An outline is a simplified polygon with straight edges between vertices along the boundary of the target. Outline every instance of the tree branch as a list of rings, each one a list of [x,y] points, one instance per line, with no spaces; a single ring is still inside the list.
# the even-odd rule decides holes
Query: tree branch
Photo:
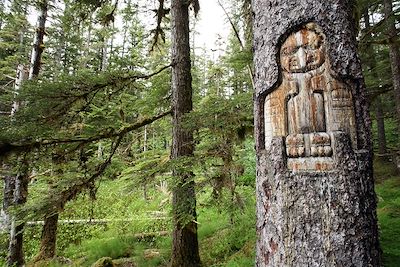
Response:
[[[88,143],[104,139],[108,139],[122,136],[134,130],[138,129],[170,114],[171,110],[166,111],[150,118],[146,118],[138,122],[128,126],[122,128],[118,130],[112,129],[104,133],[95,136],[87,137],[80,137],[64,139],[46,139],[33,141],[19,142],[21,143],[9,141],[0,140],[0,155],[3,156],[11,152],[21,151],[25,151],[44,146],[48,146],[52,145],[72,143]]]
[[[106,160],[96,167],[96,171],[88,178],[82,178],[76,179],[77,182],[70,186],[66,188],[59,190],[55,187],[53,192],[46,196],[47,199],[43,199],[43,203],[34,209],[34,214],[36,215],[40,214],[40,215],[52,213],[56,213],[62,210],[67,202],[75,198],[84,190],[91,187],[90,186],[94,183],[96,179],[102,175],[111,162],[113,157],[123,138],[125,134],[121,134],[123,135],[118,136],[113,145],[109,156]],[[23,212],[27,212],[27,210],[23,210]],[[32,214],[31,210],[28,214]]]

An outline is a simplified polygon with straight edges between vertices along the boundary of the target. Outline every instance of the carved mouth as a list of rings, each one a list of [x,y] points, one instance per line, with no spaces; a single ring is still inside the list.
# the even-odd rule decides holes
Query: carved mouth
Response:
[[[296,65],[290,66],[289,70],[285,69],[284,70],[289,73],[305,73],[316,69],[320,67],[323,63],[324,62],[316,62],[314,63],[309,63],[305,66],[303,67]]]

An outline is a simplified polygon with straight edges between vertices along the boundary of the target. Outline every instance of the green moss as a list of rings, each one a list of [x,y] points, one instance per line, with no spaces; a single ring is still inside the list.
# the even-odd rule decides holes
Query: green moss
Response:
[[[375,158],[373,168],[374,166],[374,171],[375,179],[377,183],[381,183],[381,182],[396,176],[397,175],[399,175],[398,171],[394,163],[386,160],[380,159],[376,159]]]

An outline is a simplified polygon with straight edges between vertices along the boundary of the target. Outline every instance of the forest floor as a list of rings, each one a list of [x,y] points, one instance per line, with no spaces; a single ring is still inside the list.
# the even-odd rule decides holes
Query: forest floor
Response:
[[[391,162],[374,161],[374,168],[376,183],[375,187],[378,200],[378,217],[380,232],[380,237],[381,247],[383,251],[383,261],[385,267],[396,267],[400,266],[400,173],[399,175]]]
[[[127,181],[111,180],[103,181],[98,191],[96,201],[90,201],[89,196],[83,196],[67,206],[62,219],[71,219],[92,217],[112,220],[110,223],[74,224],[60,224],[58,234],[58,252],[60,256],[55,261],[27,266],[97,266],[107,266],[98,263],[112,260],[115,267],[158,267],[167,266],[170,255],[171,243],[170,233],[171,229],[169,210],[169,193],[158,186],[147,192],[148,197],[145,201],[139,190],[125,185]],[[211,190],[206,187],[198,189],[198,230],[202,263],[207,267],[241,267],[254,266],[255,222],[255,196],[252,184],[242,184],[237,186],[237,194],[233,197],[227,192],[216,202],[211,196]],[[394,169],[392,164],[387,162],[375,161],[376,190],[378,198],[378,211],[381,245],[383,252],[385,267],[400,267],[400,176]],[[32,258],[37,252],[40,236],[40,226],[31,226],[26,231],[26,240],[25,247],[27,259]],[[130,218],[130,220],[115,220],[115,218]],[[133,189],[136,193],[132,195]]]

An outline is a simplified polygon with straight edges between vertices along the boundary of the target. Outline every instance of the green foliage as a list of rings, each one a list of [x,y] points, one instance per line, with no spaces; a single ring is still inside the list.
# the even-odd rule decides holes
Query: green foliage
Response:
[[[89,240],[89,239],[102,233],[108,227],[104,225],[80,224],[65,224],[61,223],[58,225],[57,236],[57,247],[58,255],[64,255],[64,252],[66,249],[74,244],[79,244],[85,240]],[[25,255],[26,259],[32,259],[36,255],[37,255],[40,244],[41,231],[42,229],[41,225],[34,226],[30,226],[25,228],[24,238],[25,237],[24,243],[24,247]]]
[[[376,189],[378,197],[378,215],[380,230],[380,240],[383,253],[384,266],[386,267],[399,266],[400,262],[400,250],[398,245],[400,244],[400,176],[389,175],[383,181],[376,185]]]
[[[84,258],[84,261],[80,263],[83,265],[89,266],[95,262],[99,259],[105,257],[109,257],[113,259],[123,258],[127,257],[131,257],[134,253],[135,248],[134,246],[135,242],[134,238],[124,237],[118,237],[114,238],[105,238],[84,240],[79,246],[73,246],[68,249],[66,255],[70,257],[79,258]]]
[[[400,141],[400,135],[398,131],[397,130],[397,126],[398,128],[396,121],[393,117],[386,117],[384,121],[385,121],[385,132],[387,147],[390,150],[396,150],[398,149],[398,145]],[[377,138],[377,125],[376,120],[372,120],[372,130],[374,143],[374,147],[377,151],[378,142]]]
[[[228,266],[236,264],[241,261],[245,262],[254,261],[255,229],[254,227],[255,223],[255,198],[254,189],[243,187],[238,190],[243,196],[244,200],[244,207],[241,209],[236,206],[236,212],[233,218],[230,209],[219,210],[215,208],[208,206],[199,209],[199,235],[200,239],[201,255],[203,262],[206,266]],[[222,265],[222,263],[227,264],[229,265]]]
[[[390,179],[398,174],[398,171],[394,163],[386,160],[383,160],[375,159],[373,165],[375,178],[378,184],[379,183],[387,179]]]

